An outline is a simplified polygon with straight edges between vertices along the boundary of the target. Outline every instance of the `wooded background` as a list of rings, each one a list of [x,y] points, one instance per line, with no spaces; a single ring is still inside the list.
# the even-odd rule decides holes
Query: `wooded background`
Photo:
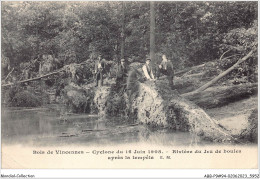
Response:
[[[149,53],[150,44],[150,2],[29,2],[2,2],[2,59],[9,59],[11,69],[14,67],[19,72],[21,64],[35,59],[44,55],[51,55],[59,61],[60,67],[72,63],[80,63],[88,59],[94,59],[100,52],[105,59],[117,61],[122,55],[131,62],[143,62]],[[154,2],[155,16],[155,47],[156,61],[161,60],[158,56],[164,52],[173,63],[176,71],[188,67],[219,59],[222,54],[225,53],[218,66],[222,70],[229,68],[238,59],[243,57],[253,48],[257,47],[257,2],[228,2]],[[240,71],[235,71],[236,75],[246,73],[247,75],[254,74],[257,70],[257,59],[255,53],[252,59],[242,64],[247,68],[240,68]],[[9,68],[4,76],[11,70]]]

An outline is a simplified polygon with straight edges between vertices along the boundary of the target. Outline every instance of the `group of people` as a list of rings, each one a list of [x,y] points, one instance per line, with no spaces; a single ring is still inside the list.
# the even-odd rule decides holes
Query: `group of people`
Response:
[[[160,64],[156,65],[155,72],[155,74],[151,64],[151,59],[147,58],[145,63],[142,68],[142,69],[143,75],[146,80],[154,80],[158,79],[161,75],[161,74],[166,75],[169,83],[169,85],[173,90],[173,81],[174,71],[172,62],[166,58],[166,55],[162,55],[162,60]],[[129,73],[129,69],[126,63],[125,59],[121,59],[117,69],[116,80],[116,86],[117,86],[122,89],[132,80],[127,78],[132,78],[133,74]],[[102,86],[103,84],[103,71],[105,67],[105,63],[102,59],[100,54],[95,64],[95,70],[96,86]],[[133,73],[139,73],[137,69],[131,72]],[[142,75],[142,74],[139,74],[139,76]]]

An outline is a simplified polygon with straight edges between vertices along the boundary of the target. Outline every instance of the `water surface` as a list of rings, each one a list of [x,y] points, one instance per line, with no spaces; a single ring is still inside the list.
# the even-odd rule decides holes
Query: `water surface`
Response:
[[[194,136],[187,132],[177,132],[166,129],[152,130],[144,125],[137,124],[133,121],[122,118],[112,118],[108,119],[100,118],[96,115],[76,114],[61,114],[60,110],[53,108],[37,108],[33,109],[15,108],[8,108],[6,109],[2,109],[2,142],[5,144],[12,144],[37,145],[42,146],[78,144],[83,145],[99,145],[106,146],[118,144],[135,144],[140,142],[144,142],[152,144],[177,146],[200,145],[210,144],[209,142],[201,140],[198,137]]]

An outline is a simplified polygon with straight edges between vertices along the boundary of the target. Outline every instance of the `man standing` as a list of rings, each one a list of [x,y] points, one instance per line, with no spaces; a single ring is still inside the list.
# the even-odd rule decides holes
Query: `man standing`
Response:
[[[148,58],[147,57],[145,65],[142,67],[142,69],[147,80],[154,80],[154,77],[151,65],[150,64],[151,60],[152,59]]]
[[[125,59],[121,59],[120,65],[118,67],[116,78],[116,85],[118,88],[122,88],[123,89],[119,91],[121,91],[124,90],[126,86],[126,82],[128,70],[128,68],[126,64]]]
[[[101,59],[101,55],[99,55],[97,61],[95,62],[95,66],[96,82],[96,86],[99,86],[100,83],[100,86],[103,86],[103,75],[104,63]]]
[[[166,58],[166,55],[162,55],[162,61],[158,67],[160,68],[158,69],[157,70],[157,78],[159,78],[160,74],[161,73],[162,73],[167,76],[168,82],[169,80],[169,85],[171,88],[172,90],[173,88],[173,77],[174,73],[173,66],[172,62]]]

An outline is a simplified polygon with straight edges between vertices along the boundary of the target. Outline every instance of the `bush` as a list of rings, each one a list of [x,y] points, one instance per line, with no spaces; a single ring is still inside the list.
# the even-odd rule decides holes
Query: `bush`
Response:
[[[40,98],[28,91],[22,91],[17,93],[16,93],[11,103],[11,106],[22,107],[36,107],[42,105]]]

